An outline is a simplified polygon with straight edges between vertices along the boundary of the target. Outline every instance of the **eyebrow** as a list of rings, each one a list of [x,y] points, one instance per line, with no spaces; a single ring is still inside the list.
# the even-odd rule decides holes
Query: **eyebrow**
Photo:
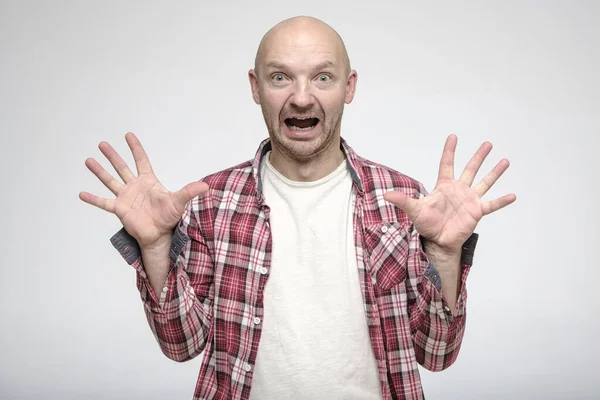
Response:
[[[328,68],[335,68],[336,64],[332,61],[331,60],[327,60],[320,63],[313,67],[313,69],[318,70],[320,70]],[[272,61],[268,63],[267,62],[266,68],[271,69],[280,69],[282,70],[287,68],[287,66],[283,63],[276,61]]]

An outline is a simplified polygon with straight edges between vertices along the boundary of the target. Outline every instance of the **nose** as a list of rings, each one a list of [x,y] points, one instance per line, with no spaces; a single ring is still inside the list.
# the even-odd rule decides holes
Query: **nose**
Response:
[[[311,88],[308,82],[300,81],[296,82],[292,96],[290,100],[291,104],[299,108],[307,108],[313,105],[314,100]]]

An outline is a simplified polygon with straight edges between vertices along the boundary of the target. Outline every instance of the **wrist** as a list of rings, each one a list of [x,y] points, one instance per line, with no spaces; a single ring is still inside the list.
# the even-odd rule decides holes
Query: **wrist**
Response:
[[[430,261],[436,268],[443,282],[456,281],[460,275],[461,267],[461,250],[447,250],[423,238],[422,243],[424,252],[426,253]]]
[[[455,249],[448,249],[438,245],[431,241],[424,238],[423,237],[422,242],[423,249],[427,254],[428,256],[444,263],[456,260],[460,260],[461,256],[462,250],[461,248]]]
[[[173,235],[171,232],[160,237],[154,241],[148,244],[144,244],[140,246],[141,251],[148,254],[163,253],[165,249],[170,249],[171,244]]]

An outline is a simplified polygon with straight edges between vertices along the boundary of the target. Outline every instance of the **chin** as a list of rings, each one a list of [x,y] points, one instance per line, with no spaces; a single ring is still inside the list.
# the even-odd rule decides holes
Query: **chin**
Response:
[[[295,133],[290,134],[286,132],[279,131],[277,135],[272,135],[272,140],[281,151],[289,157],[301,161],[306,161],[311,159],[323,152],[333,141],[333,134],[328,135],[323,132],[308,132],[308,134],[299,134]]]

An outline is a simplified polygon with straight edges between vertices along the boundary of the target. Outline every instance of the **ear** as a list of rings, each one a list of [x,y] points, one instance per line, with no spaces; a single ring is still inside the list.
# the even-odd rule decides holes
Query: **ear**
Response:
[[[346,104],[350,104],[352,101],[354,97],[356,88],[357,80],[358,78],[357,73],[355,70],[351,70],[348,76],[346,88],[345,101]]]
[[[250,69],[248,73],[249,80],[250,82],[253,100],[254,100],[256,104],[260,105],[259,87],[258,82],[258,77],[256,72],[254,69]]]

